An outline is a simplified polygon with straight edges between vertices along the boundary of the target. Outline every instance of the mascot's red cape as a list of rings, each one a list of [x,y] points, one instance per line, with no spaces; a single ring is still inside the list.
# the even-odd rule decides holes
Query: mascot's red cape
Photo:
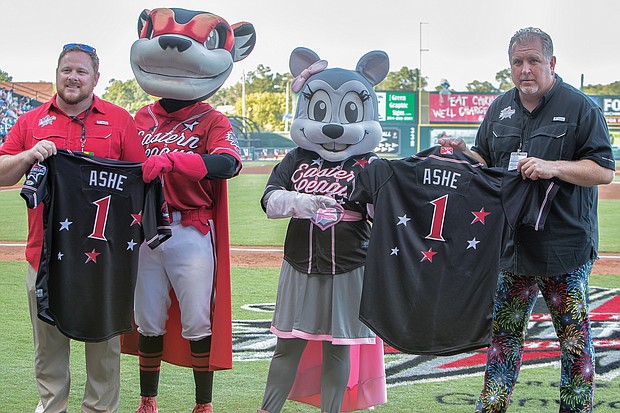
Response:
[[[217,233],[216,249],[217,257],[215,286],[217,293],[217,299],[214,306],[212,322],[212,336],[210,362],[210,370],[232,369],[232,318],[229,239],[227,188],[226,181],[219,181],[215,195],[218,200],[213,210],[213,218]],[[171,290],[172,301],[168,313],[162,360],[179,366],[192,367],[191,351],[189,341],[183,338],[181,334],[182,329],[179,304],[173,290]],[[122,352],[127,354],[138,355],[138,344],[139,334],[136,328],[131,332],[122,336]]]
[[[152,10],[143,10],[138,21],[139,38],[132,46],[130,58],[133,72],[141,88],[150,95],[187,103],[194,102],[198,104],[214,94],[223,84],[230,74],[233,64],[249,55],[255,44],[255,31],[251,23],[243,22],[230,25],[222,18],[212,13],[173,8],[160,8]],[[212,181],[215,186],[213,216],[216,232],[216,251],[217,255],[215,285],[217,297],[212,315],[212,338],[209,370],[232,369],[232,320],[227,186],[225,180]],[[190,343],[181,336],[180,308],[172,291],[172,300],[164,338],[163,360],[176,365],[192,367]],[[122,338],[122,352],[137,355],[139,333],[135,330]]]

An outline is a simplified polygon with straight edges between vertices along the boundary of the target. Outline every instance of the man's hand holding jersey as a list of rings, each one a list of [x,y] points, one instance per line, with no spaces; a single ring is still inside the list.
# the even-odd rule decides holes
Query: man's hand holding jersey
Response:
[[[310,219],[320,208],[335,207],[339,205],[336,200],[328,196],[300,193],[295,191],[279,190],[275,190],[269,194],[266,205],[266,213],[268,218],[286,218],[290,217],[304,219]]]
[[[31,166],[37,161],[42,161],[53,155],[56,155],[57,149],[55,143],[47,140],[43,140],[39,142],[29,150],[25,152],[29,158],[28,162]]]

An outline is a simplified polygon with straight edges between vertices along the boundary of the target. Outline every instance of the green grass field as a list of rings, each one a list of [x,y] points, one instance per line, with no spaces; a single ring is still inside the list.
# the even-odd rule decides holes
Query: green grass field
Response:
[[[32,338],[24,282],[26,265],[22,262],[0,262],[0,413],[33,412],[37,402],[37,393],[33,376]],[[379,413],[454,413],[471,412],[483,380],[483,372],[477,371],[468,376],[432,381],[419,380],[409,383],[403,382],[388,388],[388,403],[375,409]],[[230,181],[231,242],[236,245],[282,245],[287,220],[267,220],[258,203],[267,179],[267,175],[242,175]],[[260,405],[268,368],[268,359],[243,361],[235,354],[234,368],[230,371],[218,372],[215,377],[214,406],[217,413],[254,413]],[[274,303],[278,274],[275,268],[238,268],[233,268],[233,320],[268,321],[272,315],[268,312],[258,312],[247,309],[246,304]],[[559,365],[555,362],[535,368],[523,368],[509,413],[546,413],[557,412]],[[159,404],[161,413],[189,413],[193,406],[193,378],[190,370],[164,364],[161,373]],[[17,191],[0,192],[0,240],[23,241],[26,235],[25,206]],[[615,366],[614,372],[598,379],[595,395],[596,413],[620,412],[620,357],[617,350],[602,360]],[[601,252],[620,252],[620,201],[601,201],[600,206],[601,234]],[[133,413],[139,400],[138,362],[136,357],[123,355],[121,362],[121,400],[120,413]],[[83,344],[72,342],[72,386],[69,412],[78,412],[85,379]],[[415,365],[419,357],[406,355],[386,355],[388,377],[392,377],[395,366]],[[620,274],[592,275],[591,286],[613,289],[620,288]],[[317,413],[318,409],[299,403],[287,402],[283,412],[304,413]],[[614,331],[620,330],[620,322],[616,322]],[[407,373],[401,367],[398,372]]]

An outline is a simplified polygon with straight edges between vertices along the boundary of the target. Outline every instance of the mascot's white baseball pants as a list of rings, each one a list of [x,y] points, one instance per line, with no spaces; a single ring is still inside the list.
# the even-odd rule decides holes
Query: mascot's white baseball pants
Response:
[[[204,235],[192,226],[182,226],[177,212],[173,212],[172,237],[152,251],[144,242],[140,248],[140,256],[134,306],[135,319],[139,332],[146,336],[157,336],[165,334],[165,324],[168,317],[167,312],[171,302],[169,291],[172,286],[179,302],[181,312],[182,336],[189,340],[198,340],[211,335],[211,324],[210,317],[215,263],[213,222],[211,222],[211,231]]]
[[[55,327],[40,320],[37,316],[37,304],[35,296],[36,272],[33,267],[29,266],[26,278],[29,305],[33,331],[35,355],[35,376],[39,392],[40,400],[34,413],[58,413],[67,411],[70,388],[70,339],[64,335]],[[88,413],[112,413],[117,411],[120,394],[120,335],[109,340],[95,343],[84,343],[85,347],[86,369],[87,376],[82,404],[82,411]]]

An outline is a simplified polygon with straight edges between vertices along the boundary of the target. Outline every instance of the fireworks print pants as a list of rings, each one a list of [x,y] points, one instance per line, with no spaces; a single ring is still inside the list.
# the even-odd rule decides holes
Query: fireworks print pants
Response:
[[[483,391],[476,405],[476,412],[495,413],[506,411],[521,366],[528,321],[540,290],[550,311],[556,334],[559,340],[561,352],[560,413],[592,412],[594,381],[594,353],[588,309],[588,279],[594,262],[590,261],[574,271],[564,275],[545,277],[522,276],[502,271],[499,276],[494,305],[492,342],[487,352],[487,361]]]

